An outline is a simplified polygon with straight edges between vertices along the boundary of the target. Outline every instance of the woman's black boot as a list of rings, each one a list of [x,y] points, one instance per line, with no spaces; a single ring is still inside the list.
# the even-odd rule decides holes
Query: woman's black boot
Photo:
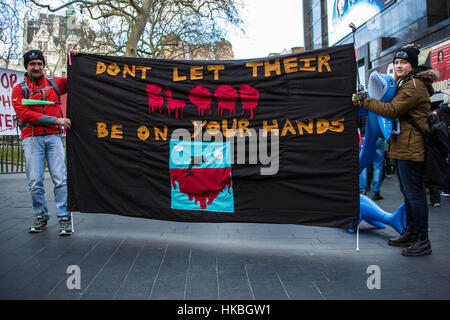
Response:
[[[426,233],[418,233],[418,240],[409,247],[402,250],[402,255],[405,256],[420,256],[430,254],[432,253],[431,244],[428,238],[428,234]]]
[[[388,244],[388,245],[395,246],[407,247],[410,246],[418,240],[418,236],[413,227],[411,226],[407,226],[403,234],[399,237],[389,239]]]

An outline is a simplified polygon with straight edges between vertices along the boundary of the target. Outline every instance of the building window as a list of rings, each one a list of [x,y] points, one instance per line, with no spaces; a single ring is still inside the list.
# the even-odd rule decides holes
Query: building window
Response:
[[[314,23],[318,20],[320,20],[321,16],[321,11],[320,2],[313,7],[312,12],[312,23]]]
[[[46,51],[47,47],[47,42],[43,41],[38,41],[38,46],[39,50],[44,51]]]
[[[312,27],[312,35],[315,43],[316,42],[317,42],[316,40],[320,38],[321,40],[322,32],[321,20],[320,20],[316,22],[315,22]]]

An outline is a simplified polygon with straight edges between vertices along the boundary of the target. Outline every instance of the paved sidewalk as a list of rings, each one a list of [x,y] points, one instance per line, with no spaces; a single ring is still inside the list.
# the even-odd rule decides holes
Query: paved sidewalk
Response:
[[[290,225],[236,223],[183,223],[133,218],[115,215],[74,213],[75,234],[66,238],[58,236],[51,180],[47,174],[45,183],[52,217],[48,230],[40,234],[28,234],[27,229],[34,219],[24,174],[2,174],[0,178],[0,299],[218,299],[222,300],[235,299],[255,300],[270,299],[450,299],[450,198],[442,198],[441,208],[430,208],[430,237],[433,249],[433,255],[421,257],[402,257],[400,248],[386,246],[387,239],[397,234],[392,228],[375,229],[363,223],[360,230],[360,251],[356,252],[356,235],[341,229]],[[391,177],[382,184],[382,193],[386,198],[378,203],[388,212],[394,211],[401,203],[396,177]],[[375,284],[370,265],[379,268],[381,289],[368,289],[367,283]],[[70,285],[77,285],[74,271],[69,266],[79,268],[80,288],[69,289]]]

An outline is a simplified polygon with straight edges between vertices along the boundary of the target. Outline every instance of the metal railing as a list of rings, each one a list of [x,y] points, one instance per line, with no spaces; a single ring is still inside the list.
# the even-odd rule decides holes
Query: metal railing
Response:
[[[22,141],[20,135],[5,135],[0,137],[0,174],[7,173],[26,173],[25,161],[26,163],[25,155],[22,148]],[[48,171],[47,161],[44,159],[44,170]],[[63,140],[64,150],[66,147],[66,138],[67,137],[63,136]]]
[[[25,157],[22,148],[22,144],[21,139],[19,135],[5,135],[0,137],[0,173],[20,173],[25,172]]]

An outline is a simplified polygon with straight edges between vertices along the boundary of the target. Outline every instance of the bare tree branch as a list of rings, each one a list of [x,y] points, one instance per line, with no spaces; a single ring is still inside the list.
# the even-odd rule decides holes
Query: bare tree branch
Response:
[[[49,0],[30,0],[37,7],[44,8],[52,12],[58,11],[71,6],[75,6],[101,25],[103,34],[111,33],[115,35],[109,44],[117,48],[116,52],[120,52],[128,56],[162,57],[167,56],[180,56],[180,52],[189,52],[191,48],[214,43],[225,37],[227,26],[234,26],[239,28],[242,24],[237,8],[241,4],[241,0],[107,0],[80,0],[65,2],[59,1],[59,5]],[[177,46],[172,47],[173,52],[169,54],[164,52],[172,49],[165,45],[168,39],[178,39]]]
[[[19,57],[21,39],[23,32],[23,23],[20,15],[21,1],[17,0],[7,1],[1,0],[0,5],[0,65],[6,68],[8,68],[11,62],[18,59]]]

